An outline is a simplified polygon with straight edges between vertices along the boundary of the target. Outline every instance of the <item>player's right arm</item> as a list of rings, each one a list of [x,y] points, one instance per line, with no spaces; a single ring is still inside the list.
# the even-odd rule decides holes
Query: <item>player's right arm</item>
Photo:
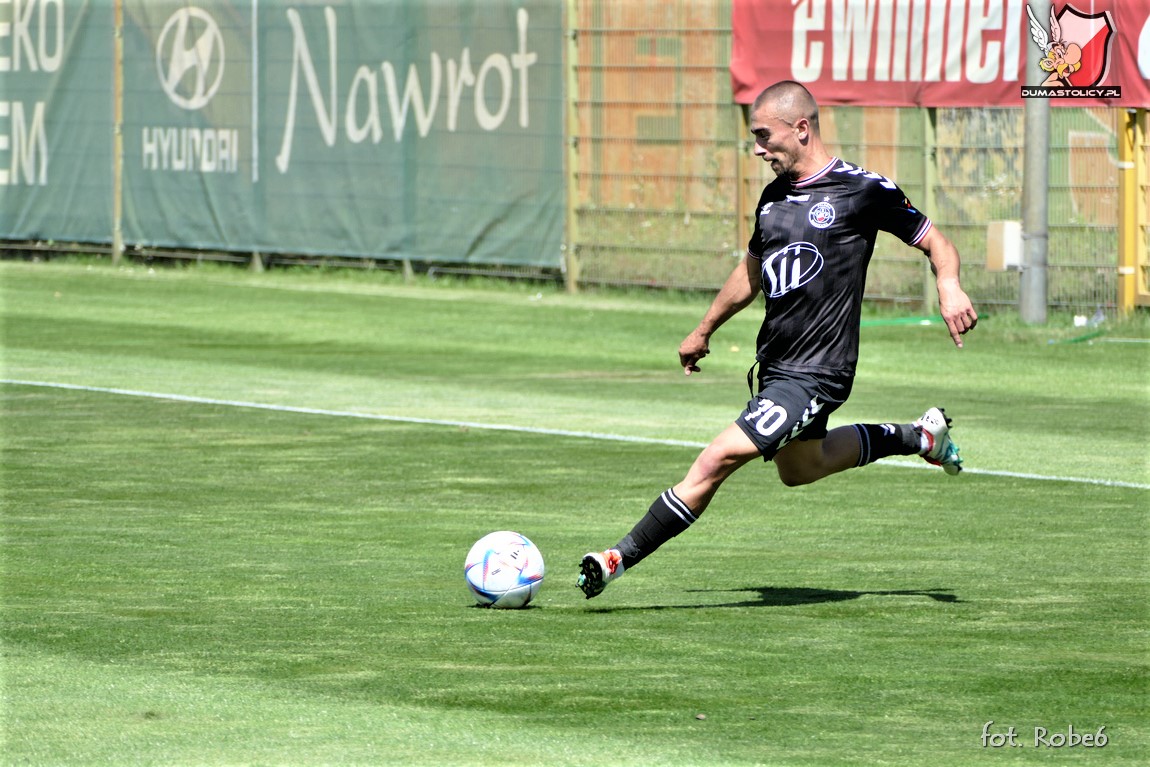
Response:
[[[933,227],[914,245],[926,254],[936,278],[941,313],[956,347],[963,348],[962,336],[976,326],[978,317],[970,299],[959,283],[960,259],[957,249],[937,228]]]
[[[680,362],[687,376],[700,370],[697,363],[709,353],[709,338],[726,321],[753,302],[760,289],[761,277],[760,260],[748,251],[740,263],[733,270],[716,296],[700,323],[684,340],[679,348]]]

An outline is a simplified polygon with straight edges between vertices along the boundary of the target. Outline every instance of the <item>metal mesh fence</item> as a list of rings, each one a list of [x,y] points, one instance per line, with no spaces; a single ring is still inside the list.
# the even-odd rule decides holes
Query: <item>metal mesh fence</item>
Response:
[[[729,0],[575,0],[568,22],[574,41],[572,61],[571,223],[569,235],[581,284],[636,284],[686,288],[717,288],[743,252],[753,225],[753,208],[762,187],[773,177],[766,166],[751,155],[743,108],[732,102],[728,69],[731,37]],[[986,270],[987,227],[993,221],[1022,219],[1024,133],[1022,108],[940,109],[829,107],[822,109],[823,138],[835,154],[894,179],[957,245],[964,261],[964,286],[980,306],[1018,304],[1019,273]],[[1054,308],[1114,307],[1117,288],[1117,219],[1119,110],[1058,107],[1051,117],[1049,303]],[[867,289],[868,299],[930,304],[934,287],[923,256],[884,233],[877,244]]]
[[[731,0],[565,0],[565,4],[532,3],[531,24],[548,44],[531,67],[540,108],[529,123],[492,131],[486,89],[476,88],[473,122],[450,142],[425,141],[416,112],[380,96],[371,67],[357,66],[344,111],[333,106],[344,90],[331,87],[331,137],[324,135],[323,98],[301,108],[293,173],[287,174],[287,142],[260,152],[256,110],[232,92],[236,122],[220,126],[197,112],[173,108],[153,65],[159,53],[148,34],[130,34],[124,153],[110,150],[116,100],[92,67],[65,67],[61,73],[11,72],[11,95],[8,187],[0,183],[0,252],[59,249],[56,240],[112,244],[115,259],[127,233],[132,253],[175,258],[209,258],[211,249],[247,251],[253,264],[341,261],[449,272],[566,280],[569,285],[634,285],[713,290],[741,257],[753,227],[754,205],[772,173],[752,154],[745,110],[733,101],[729,68],[732,50]],[[1022,108],[946,109],[823,107],[822,136],[833,153],[895,180],[960,248],[964,285],[980,307],[1017,305],[1020,272],[987,269],[987,230],[993,222],[1022,218],[1024,117]],[[1150,258],[1147,253],[1150,194],[1146,162],[1121,170],[1145,155],[1146,111],[1061,107],[1051,110],[1048,299],[1051,308],[1094,309],[1118,304],[1120,234],[1126,273],[1138,274],[1138,304],[1150,307]],[[918,251],[880,234],[867,286],[868,299],[931,308],[935,290],[926,261]],[[366,1],[356,29],[361,47],[345,46],[344,73],[384,41],[367,28],[405,35],[389,13],[428,29],[416,59],[455,55],[454,21]],[[176,138],[203,135],[250,135],[251,174],[176,171]],[[74,54],[78,63],[109,59],[114,24],[104,3],[85,3],[104,23],[72,20],[77,31]],[[273,122],[295,98],[295,66],[268,66],[264,111]],[[265,54],[283,65],[294,40],[282,19],[263,28]],[[168,12],[143,0],[133,0],[132,24],[151,18],[157,34]],[[490,12],[520,19],[526,36],[527,10],[504,2],[481,4]],[[366,141],[372,123],[380,132],[384,106],[397,131],[392,140]],[[237,49],[247,40],[245,15],[227,14]],[[1119,222],[1119,199],[1140,207],[1137,226]],[[317,35],[328,13],[317,6],[305,17]],[[53,186],[31,182],[48,174],[49,148],[67,161],[51,163]],[[495,89],[505,54],[492,52],[491,85]],[[276,171],[259,174],[260,159],[275,156]],[[442,205],[453,201],[452,226],[442,225]],[[419,94],[419,68],[412,62],[407,76]],[[104,184],[113,194],[77,194]],[[487,31],[503,35],[513,27],[501,22]],[[483,50],[503,50],[498,34]],[[567,56],[553,44],[566,34]],[[437,111],[449,123],[450,105]],[[82,167],[67,158],[87,157]]]
[[[711,286],[725,277],[744,238],[738,208],[739,109],[732,102],[726,74],[730,49],[729,3],[698,2],[580,2],[573,25],[577,43],[576,93],[572,95],[577,128],[573,150],[577,155],[571,240],[576,248],[581,283]]]

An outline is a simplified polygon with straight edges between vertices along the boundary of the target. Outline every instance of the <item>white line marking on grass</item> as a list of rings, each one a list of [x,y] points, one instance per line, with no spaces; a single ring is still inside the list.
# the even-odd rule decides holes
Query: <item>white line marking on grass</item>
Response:
[[[546,428],[388,415],[218,399],[194,396],[52,382],[0,379],[0,384],[101,393],[143,398],[301,414],[402,423],[420,424],[580,438],[596,440],[695,448],[702,449],[708,443]],[[1150,484],[1100,479],[1049,475],[969,468],[964,473],[1041,481],[1058,481],[1083,484],[1150,490]],[[877,465],[897,468],[938,470],[929,464],[883,458]]]
[[[706,444],[685,441],[533,427],[367,413],[218,399],[184,395],[47,382],[0,379],[0,383],[6,384],[112,394],[135,397],[290,413],[394,422],[538,434],[543,435],[575,437],[599,440],[704,448]]]
[[[1039,474],[972,468],[964,468],[962,474],[985,475],[1042,481],[1060,481],[1083,484],[1150,490],[1150,484],[1089,478],[1043,475]],[[891,458],[878,461],[876,465],[912,469],[938,470],[935,466],[922,462],[908,462],[904,460]]]

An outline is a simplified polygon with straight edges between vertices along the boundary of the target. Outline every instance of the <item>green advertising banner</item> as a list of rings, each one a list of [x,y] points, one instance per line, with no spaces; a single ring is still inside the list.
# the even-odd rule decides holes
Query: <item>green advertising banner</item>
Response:
[[[253,4],[231,1],[190,4],[182,0],[123,0],[123,178],[124,182],[123,229],[125,242],[154,246],[245,250],[253,248],[261,226],[253,201],[258,193],[254,183],[253,102],[256,84],[253,51]]]
[[[459,261],[559,265],[564,215],[562,23],[560,3],[460,0],[453,2],[379,2],[332,6],[281,6],[263,22],[260,136],[266,151],[261,163],[269,241],[285,246],[314,240],[336,241],[355,254]]]
[[[0,236],[10,239],[49,239],[109,242],[114,228],[115,168],[122,174],[122,240],[129,245],[560,267],[565,208],[562,4],[549,0],[373,0],[321,3],[274,0],[0,0]],[[114,155],[117,96],[122,106],[121,155]],[[122,41],[121,89],[117,92],[114,44],[118,32]]]
[[[148,244],[418,260],[559,266],[564,219],[562,21],[559,3],[510,1],[312,3],[211,1],[191,6],[177,0],[126,0],[124,133],[125,240]]]
[[[0,236],[16,239],[110,242],[113,225],[113,24],[111,3],[69,0],[0,0]]]

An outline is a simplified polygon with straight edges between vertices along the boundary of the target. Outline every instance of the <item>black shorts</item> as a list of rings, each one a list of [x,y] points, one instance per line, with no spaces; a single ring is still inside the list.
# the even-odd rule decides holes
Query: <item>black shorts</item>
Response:
[[[853,384],[853,374],[826,375],[773,370],[760,371],[758,393],[750,400],[736,422],[756,446],[766,461],[770,461],[781,448],[794,439],[807,440],[825,438],[829,416],[847,400]]]

